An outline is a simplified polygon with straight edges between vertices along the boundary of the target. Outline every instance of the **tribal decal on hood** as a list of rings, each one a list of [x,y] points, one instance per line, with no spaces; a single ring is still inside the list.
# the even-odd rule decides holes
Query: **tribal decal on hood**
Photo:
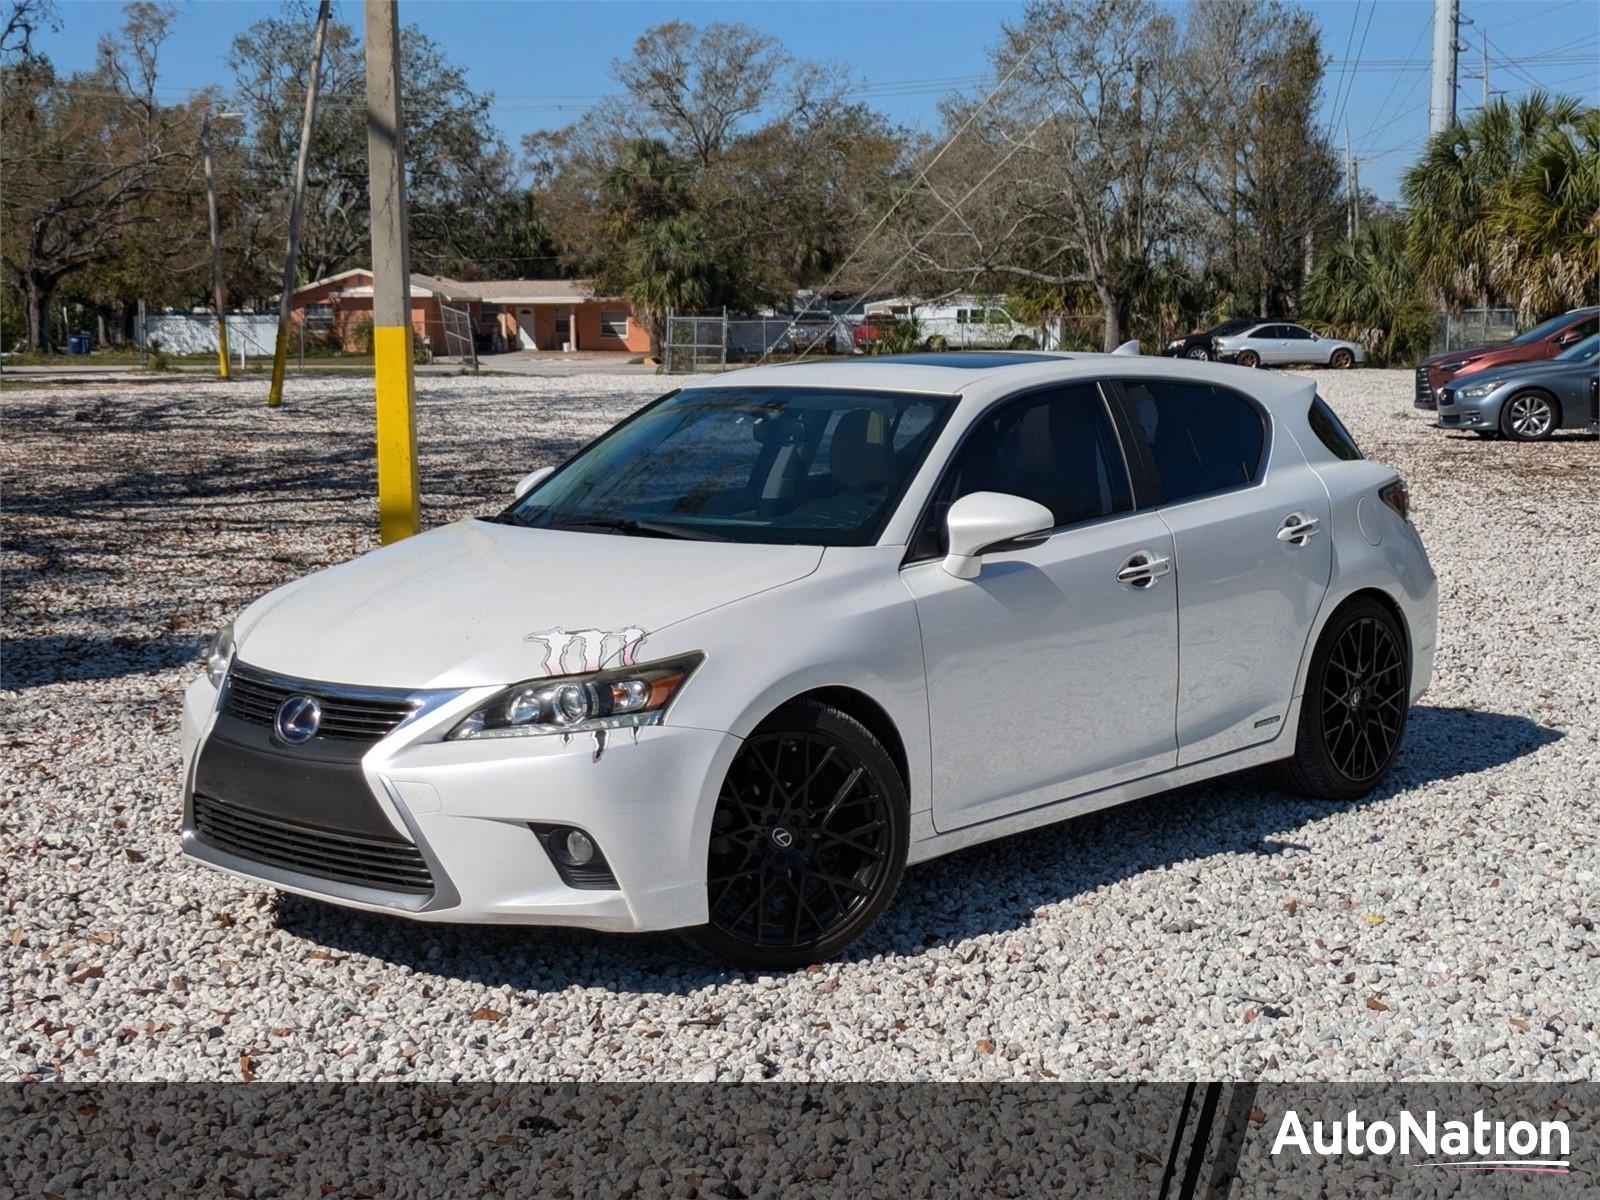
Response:
[[[611,665],[627,667],[635,664],[638,651],[646,639],[646,631],[636,625],[613,631],[590,629],[567,631],[558,628],[525,635],[523,641],[542,644],[545,648],[540,670],[550,676],[592,673]]]

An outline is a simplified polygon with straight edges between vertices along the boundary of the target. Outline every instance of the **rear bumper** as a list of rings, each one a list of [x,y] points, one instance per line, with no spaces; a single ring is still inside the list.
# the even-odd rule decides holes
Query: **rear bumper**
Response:
[[[427,921],[575,925],[619,931],[666,929],[704,924],[706,855],[715,797],[740,740],[727,733],[667,726],[611,732],[602,747],[593,734],[446,742],[437,736],[483,698],[475,690],[442,707],[425,726],[401,730],[372,746],[358,763],[372,818],[358,834],[422,859],[429,884],[407,891],[360,882],[357,873],[339,870],[334,856],[346,852],[371,862],[378,851],[314,816],[317,800],[285,795],[280,812],[265,811],[260,791],[202,798],[202,805],[250,803],[246,816],[288,823],[278,844],[313,847],[292,860],[285,854],[266,862],[254,847],[268,845],[264,835],[229,841],[217,837],[215,821],[196,821],[195,787],[204,747],[215,727],[216,692],[203,677],[188,690],[183,717],[185,782],[182,833],[184,853],[202,864],[251,881],[353,908]],[[614,886],[569,885],[531,824],[571,826],[590,835],[610,869]],[[228,777],[206,758],[205,792],[229,793]]]

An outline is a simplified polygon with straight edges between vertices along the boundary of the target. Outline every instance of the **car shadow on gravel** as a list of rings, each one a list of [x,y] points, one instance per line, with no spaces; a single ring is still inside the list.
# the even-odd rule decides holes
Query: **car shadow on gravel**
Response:
[[[1041,907],[1058,904],[1143,873],[1183,863],[1203,872],[1204,860],[1221,855],[1273,855],[1310,850],[1293,838],[1296,830],[1340,812],[1383,803],[1402,791],[1504,765],[1560,739],[1563,734],[1522,716],[1427,706],[1414,708],[1403,754],[1383,788],[1346,806],[1310,800],[1281,791],[1266,771],[1241,772],[979,846],[909,870],[895,902],[880,921],[843,959],[854,964],[882,955],[912,955],[986,935],[1001,936],[1028,925]],[[671,935],[620,936],[554,928],[424,925],[339,908],[288,894],[277,898],[276,921],[281,930],[336,952],[373,956],[424,976],[440,976],[519,991],[554,991],[576,986],[631,993],[682,993],[753,977],[720,968]]]

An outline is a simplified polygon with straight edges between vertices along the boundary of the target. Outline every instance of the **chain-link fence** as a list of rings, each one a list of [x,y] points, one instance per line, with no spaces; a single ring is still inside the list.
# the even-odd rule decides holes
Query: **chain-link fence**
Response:
[[[1477,308],[1463,310],[1459,313],[1438,313],[1432,349],[1435,353],[1464,347],[1508,341],[1519,332],[1516,310],[1509,308]]]
[[[728,359],[728,319],[724,309],[719,315],[677,314],[669,311],[666,317],[662,346],[666,374],[687,374],[726,369]]]
[[[479,366],[476,349],[475,331],[469,310],[452,307],[441,302],[440,306],[442,330],[443,352],[446,357],[458,358],[476,372]]]

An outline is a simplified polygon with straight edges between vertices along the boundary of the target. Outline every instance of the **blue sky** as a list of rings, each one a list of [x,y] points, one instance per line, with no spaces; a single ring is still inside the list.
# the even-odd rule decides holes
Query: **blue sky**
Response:
[[[524,132],[566,124],[597,94],[616,90],[610,64],[648,27],[675,17],[701,23],[742,20],[779,38],[797,56],[839,62],[852,68],[872,86],[866,99],[898,121],[927,129],[936,126],[938,98],[954,86],[973,86],[984,71],[1001,22],[1018,16],[1022,4],[1006,0],[797,0],[791,3],[564,0],[400,0],[402,21],[419,25],[468,68],[474,87],[497,94],[499,130],[513,146]],[[1334,62],[1323,83],[1323,120],[1349,124],[1364,188],[1395,199],[1399,175],[1426,138],[1432,0],[1319,0],[1304,4],[1322,26],[1324,54]],[[1540,85],[1600,103],[1600,5],[1591,0],[1462,0],[1464,24],[1459,103],[1464,112],[1481,102],[1482,35],[1489,40],[1491,89],[1515,95]],[[278,0],[178,0],[179,19],[165,55],[164,78],[170,96],[229,79],[224,56],[233,37],[256,19],[280,11]],[[97,37],[119,25],[120,5],[110,0],[69,0],[61,5],[64,27],[41,42],[60,70],[89,66]],[[339,19],[360,26],[361,4],[343,0],[333,6]]]

